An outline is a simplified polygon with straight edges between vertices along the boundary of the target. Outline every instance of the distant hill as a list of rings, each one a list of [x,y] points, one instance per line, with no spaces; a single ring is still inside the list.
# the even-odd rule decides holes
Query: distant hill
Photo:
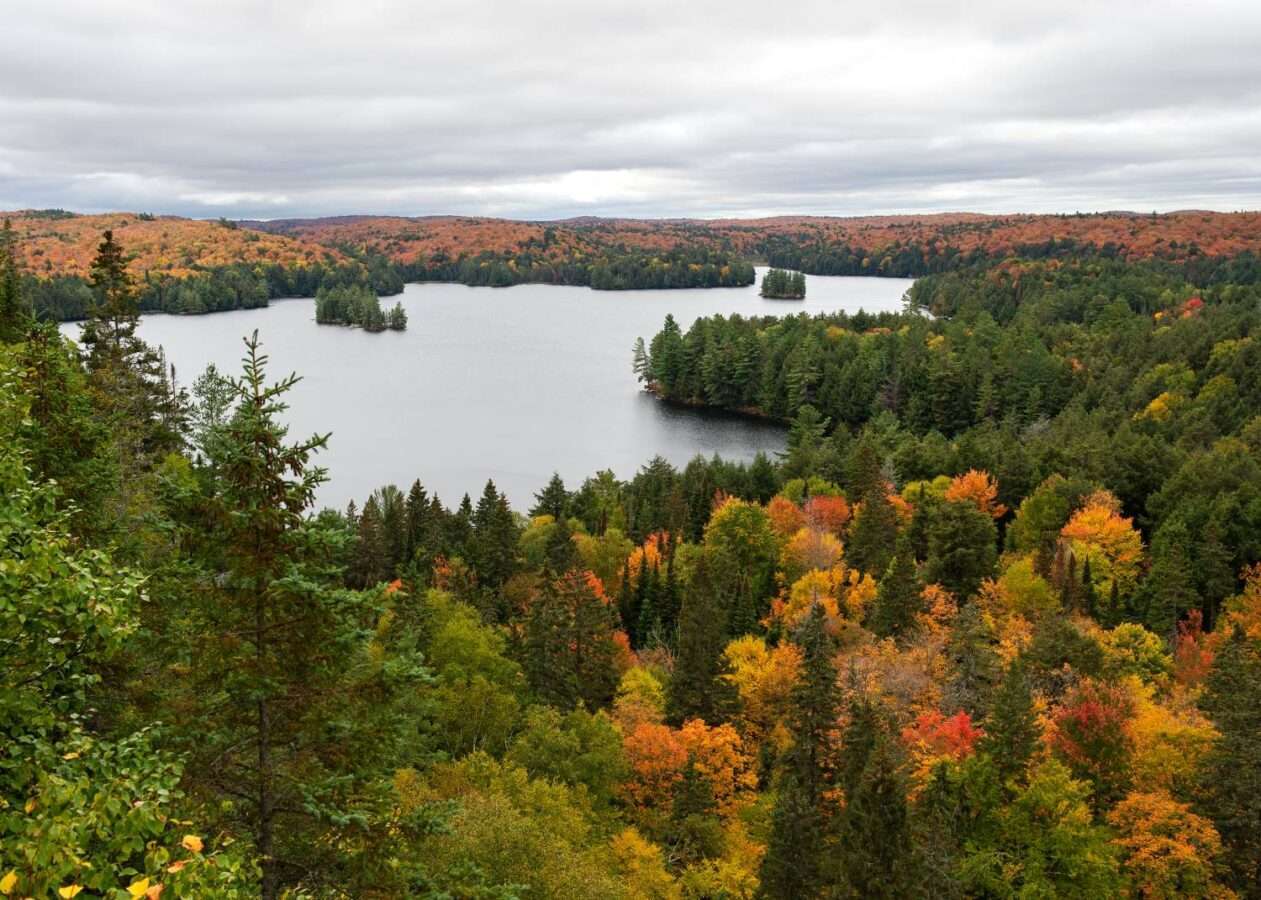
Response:
[[[131,271],[138,277],[161,274],[179,280],[203,271],[237,263],[275,264],[288,268],[303,267],[318,262],[333,263],[344,261],[344,255],[329,247],[276,234],[265,234],[226,222],[121,212],[92,215],[67,214],[63,211],[20,211],[0,214],[11,221],[17,236],[20,261],[30,273],[43,277],[66,275],[86,277],[103,231],[110,229],[132,259]]]
[[[507,260],[526,253],[533,262],[560,265],[625,253],[650,254],[703,249],[826,274],[916,274],[952,267],[958,261],[1001,258],[1010,255],[1103,255],[1134,259],[1159,258],[1179,262],[1195,257],[1232,257],[1244,252],[1261,253],[1261,212],[1221,213],[1191,210],[1159,215],[1119,211],[1093,214],[1047,215],[958,213],[860,217],[784,216],[750,219],[638,219],[583,217],[553,221],[524,221],[468,216],[383,216],[365,215],[231,222],[123,213],[85,215],[49,210],[8,213],[18,234],[23,265],[35,276],[85,275],[101,232],[110,227],[134,260],[135,273],[162,273],[177,279],[230,263],[273,263],[288,267],[341,262],[349,256],[380,256],[404,266],[433,266],[435,260],[455,260],[482,255]]]

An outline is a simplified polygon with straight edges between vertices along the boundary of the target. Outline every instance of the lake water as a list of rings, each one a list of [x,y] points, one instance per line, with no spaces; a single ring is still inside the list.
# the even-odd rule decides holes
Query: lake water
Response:
[[[475,500],[489,476],[521,512],[556,470],[571,489],[603,467],[626,479],[656,454],[680,466],[698,453],[748,461],[759,451],[782,451],[786,432],[779,426],[666,405],[642,392],[631,369],[631,346],[638,335],[650,340],[670,312],[685,331],[696,318],[718,313],[756,315],[899,309],[910,279],[810,276],[806,301],[773,301],[760,298],[755,288],[601,292],[579,287],[521,285],[502,289],[446,284],[409,284],[401,296],[382,299],[385,307],[401,300],[410,320],[407,332],[370,334],[357,329],[316,325],[311,299],[280,300],[263,309],[189,317],[157,315],[144,318],[139,333],[149,343],[162,345],[186,388],[210,361],[222,371],[239,373],[243,337],[256,328],[270,360],[271,379],[296,371],[304,378],[289,395],[291,436],[332,431],[328,449],[316,457],[331,475],[319,494],[319,503],[340,508],[391,481],[405,490],[416,477],[451,506],[467,491]]]

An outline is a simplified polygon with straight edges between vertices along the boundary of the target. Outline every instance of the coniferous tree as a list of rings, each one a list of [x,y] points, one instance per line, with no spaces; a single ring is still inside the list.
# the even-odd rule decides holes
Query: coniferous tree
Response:
[[[684,594],[680,615],[675,667],[670,681],[667,708],[668,717],[675,723],[698,717],[711,724],[718,724],[728,719],[734,712],[737,699],[735,686],[727,676],[730,672],[723,654],[726,635],[726,615],[709,569],[711,564],[702,556],[697,562],[693,576]]]
[[[844,734],[839,782],[845,796],[845,805],[840,817],[837,861],[840,881],[854,897],[904,897],[920,885],[912,842],[904,764],[884,717],[871,701],[864,698],[856,702]]]
[[[1201,606],[1192,579],[1192,566],[1187,550],[1190,540],[1188,529],[1182,520],[1176,519],[1160,527],[1152,541],[1152,564],[1144,588],[1145,600],[1145,623],[1149,629],[1166,639],[1172,647],[1178,624],[1184,614]]]
[[[846,555],[855,567],[874,576],[884,572],[892,558],[898,534],[897,513],[887,496],[883,480],[863,495],[862,506],[850,531]]]
[[[801,678],[793,689],[790,725],[793,743],[784,755],[767,849],[760,868],[760,896],[782,900],[819,896],[826,886],[825,857],[834,814],[827,800],[827,792],[832,788],[835,765],[832,748],[839,704],[832,642],[826,630],[823,609],[815,603],[796,637],[803,655]]]
[[[346,865],[348,857],[332,850],[347,845],[345,827],[363,837],[375,788],[394,771],[414,744],[418,723],[401,714],[391,698],[413,695],[425,675],[414,655],[386,663],[372,682],[372,703],[364,706],[356,668],[364,630],[379,625],[378,595],[355,594],[341,589],[332,556],[342,537],[326,520],[307,516],[325,472],[312,464],[311,455],[326,444],[327,435],[286,443],[284,396],[297,381],[296,375],[268,385],[256,334],[248,340],[243,378],[234,380],[236,411],[223,435],[224,452],[201,546],[207,575],[191,606],[179,609],[191,637],[187,687],[176,705],[187,718],[182,732],[191,756],[188,772],[195,791],[207,798],[236,833],[248,836],[261,867],[260,897],[275,900],[289,883],[320,881],[319,872]],[[327,727],[336,710],[337,726]]]
[[[569,495],[565,488],[564,483],[558,473],[554,473],[550,480],[543,490],[535,494],[535,505],[530,509],[529,514],[531,518],[543,515],[549,515],[558,521],[569,516]]]
[[[603,707],[611,701],[619,678],[615,663],[617,651],[614,635],[613,611],[593,587],[585,573],[570,571],[549,579],[532,605],[526,622],[523,646],[523,664],[530,686],[540,700],[563,709],[570,709],[581,702],[591,709]]]
[[[992,574],[997,558],[996,542],[997,534],[993,518],[969,501],[956,501],[939,504],[928,528],[928,551],[925,576],[928,581],[939,583],[962,601],[975,594],[983,580]]]
[[[671,818],[668,831],[673,855],[681,867],[706,859],[720,857],[723,851],[724,835],[713,791],[708,781],[698,770],[694,755],[689,755],[671,810]]]
[[[998,640],[991,621],[979,603],[972,602],[965,605],[959,612],[947,646],[947,654],[952,671],[946,686],[945,703],[952,710],[965,710],[975,720],[983,719],[989,707],[990,698],[1002,675],[1001,662],[997,652]]]
[[[1041,738],[1041,728],[1035,707],[1031,684],[1022,661],[1018,659],[1009,666],[994,692],[979,748],[990,755],[1001,779],[1004,783],[1012,779],[1023,780]]]
[[[471,562],[483,587],[493,591],[499,590],[511,575],[515,566],[515,556],[519,532],[505,496],[499,494],[492,480],[488,481],[472,515]]]
[[[0,342],[16,342],[22,337],[28,316],[27,310],[22,296],[19,270],[16,255],[16,241],[10,220],[6,219],[0,231]]]
[[[1256,641],[1235,626],[1217,653],[1201,703],[1221,735],[1205,761],[1201,781],[1205,810],[1215,822],[1226,851],[1226,860],[1230,870],[1229,886],[1249,897],[1261,896],[1261,654]]]
[[[916,617],[923,609],[922,588],[908,535],[900,535],[895,548],[895,554],[879,583],[875,602],[871,611],[869,627],[877,637],[901,639],[909,635],[916,627]]]

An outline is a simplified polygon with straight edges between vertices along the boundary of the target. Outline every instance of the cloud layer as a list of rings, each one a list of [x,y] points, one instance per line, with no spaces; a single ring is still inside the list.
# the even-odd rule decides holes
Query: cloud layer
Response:
[[[85,211],[132,209],[199,216],[268,217],[368,212],[423,214],[448,212],[542,218],[589,214],[650,216],[809,213],[855,214],[938,210],[1037,211],[1261,208],[1261,4],[1246,2],[880,2],[636,2],[439,0],[367,2],[52,0],[6,13],[0,46],[0,208],[61,206]]]

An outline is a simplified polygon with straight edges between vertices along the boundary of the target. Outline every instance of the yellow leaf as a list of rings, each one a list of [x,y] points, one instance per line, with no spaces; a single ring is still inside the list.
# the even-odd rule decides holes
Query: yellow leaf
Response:
[[[59,887],[58,892],[62,898],[73,898],[83,890],[82,886],[75,884]]]
[[[194,853],[201,853],[204,845],[202,839],[198,836],[189,834],[184,836],[181,843],[184,848]]]
[[[77,751],[72,751],[66,753],[62,755],[63,760],[74,760],[79,758],[81,754]]]
[[[150,886],[150,878],[144,877],[132,883],[127,889],[132,898],[139,898],[146,894]]]
[[[25,812],[28,814],[34,811],[37,804],[35,798],[29,798],[24,807]]]
[[[17,874],[15,870],[11,870],[2,878],[0,878],[0,893],[7,896],[11,893],[17,882],[18,878]]]

